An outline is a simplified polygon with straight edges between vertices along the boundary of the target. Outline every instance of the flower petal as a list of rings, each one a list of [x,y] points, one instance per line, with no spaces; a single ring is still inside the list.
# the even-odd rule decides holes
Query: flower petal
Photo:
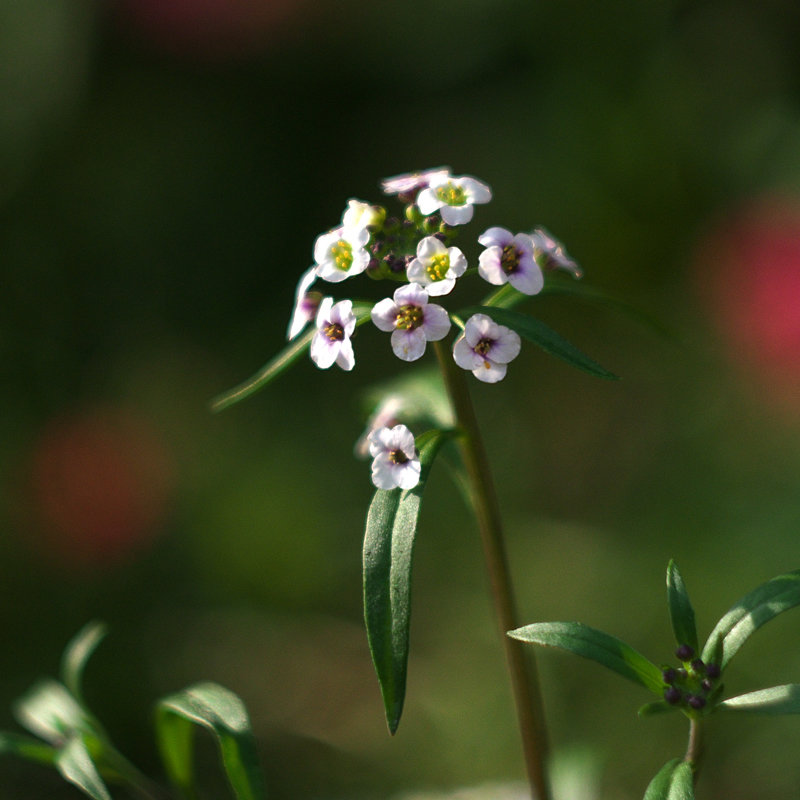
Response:
[[[377,303],[371,310],[371,318],[376,327],[385,332],[389,332],[395,330],[395,322],[398,311],[397,304],[390,298],[386,298]]]
[[[424,317],[422,328],[425,338],[432,341],[437,341],[445,337],[450,330],[451,324],[448,312],[441,306],[434,304],[428,304],[424,310]]]
[[[346,371],[352,370],[355,364],[355,359],[351,339],[346,338],[339,343],[338,353],[335,360],[337,365],[341,368]]]
[[[453,350],[453,357],[456,364],[463,369],[469,370],[473,370],[479,366],[483,360],[470,346],[463,335],[456,340]]]
[[[473,370],[473,375],[483,382],[490,383],[495,383],[501,380],[505,377],[507,369],[506,364],[499,364],[485,359],[480,366]]]
[[[454,226],[468,223],[472,218],[475,210],[471,204],[466,204],[459,206],[442,205],[440,212],[442,219],[448,225]]]
[[[392,349],[396,356],[402,360],[410,362],[419,359],[424,354],[426,347],[426,336],[422,328],[411,330],[406,330],[398,329],[393,332],[391,338],[391,343]]]
[[[498,245],[489,247],[480,254],[479,259],[479,266],[478,270],[481,277],[488,282],[494,285],[501,285],[507,282],[507,276],[502,267],[501,262],[502,248]]]
[[[510,231],[497,225],[488,229],[478,237],[478,242],[485,247],[498,246],[502,248],[511,242],[514,238]]]
[[[310,347],[310,356],[318,368],[323,369],[327,369],[336,361],[340,347],[340,343],[336,342],[331,342],[324,334],[317,332],[312,339]]]
[[[521,341],[519,335],[515,332],[503,326],[497,326],[501,329],[498,338],[494,341],[489,354],[491,360],[503,364],[507,364],[519,355],[521,348]]]

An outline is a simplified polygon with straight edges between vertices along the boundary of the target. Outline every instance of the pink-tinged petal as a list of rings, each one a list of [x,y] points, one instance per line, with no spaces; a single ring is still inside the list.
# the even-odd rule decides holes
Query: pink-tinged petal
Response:
[[[330,322],[335,323],[339,325],[346,330],[347,326],[352,324],[355,320],[352,310],[352,300],[346,299],[338,302],[330,308],[329,317]]]
[[[316,269],[317,276],[329,282],[337,283],[343,281],[351,275],[352,273],[348,271],[342,271],[335,266],[334,262],[329,260],[319,265]]]
[[[456,364],[463,369],[472,371],[484,361],[472,348],[463,335],[457,339],[454,345],[453,352],[453,357]]]
[[[381,187],[383,192],[390,195],[397,194],[404,194],[428,186],[431,180],[445,178],[449,177],[450,171],[448,167],[443,167],[412,173],[405,173],[385,179],[381,182]]]
[[[408,279],[411,282],[423,285],[429,280],[425,266],[419,258],[414,258],[408,265],[406,270]]]
[[[506,365],[484,360],[480,366],[473,370],[473,375],[483,382],[490,383],[495,383],[501,380],[505,377],[507,369]]]
[[[455,278],[445,278],[439,281],[431,282],[425,287],[428,295],[432,297],[445,295],[451,292],[454,287],[456,282]]]
[[[436,196],[435,191],[429,187],[420,192],[416,199],[416,203],[421,213],[426,216],[435,213],[442,205],[442,201]]]
[[[450,262],[450,268],[449,272],[453,273],[455,277],[461,276],[466,270],[468,265],[466,257],[458,247],[451,247],[448,251]]]
[[[350,338],[346,338],[339,343],[339,349],[336,358],[336,364],[345,371],[349,371],[353,369],[355,362],[354,352]]]
[[[528,234],[520,233],[513,236],[512,243],[517,250],[520,251],[527,256],[533,257],[534,245],[533,238]]]
[[[526,260],[520,262],[519,267],[516,272],[510,273],[507,277],[509,283],[518,291],[527,295],[534,295],[539,293],[542,289],[544,285],[544,279],[542,271],[532,259]]]
[[[392,449],[399,449],[405,454],[407,458],[412,459],[416,456],[416,450],[415,439],[408,427],[402,424],[398,424],[391,429],[392,441],[393,442]]]
[[[470,346],[474,348],[482,339],[489,339],[493,340],[497,338],[497,331],[498,327],[488,315],[478,313],[473,315],[467,321],[465,327],[464,335]]]
[[[451,326],[451,322],[447,311],[441,306],[434,304],[428,304],[424,310],[424,319],[421,330],[424,332],[424,337],[431,341],[437,341],[445,337],[449,331]]]
[[[396,356],[402,360],[409,362],[417,360],[424,354],[426,347],[426,336],[422,329],[419,328],[414,330],[403,330],[399,329],[394,331],[391,336],[391,343],[392,349]]]
[[[479,275],[485,280],[491,284],[496,285],[501,285],[507,282],[507,276],[501,265],[502,248],[499,246],[492,246],[480,253],[479,260]]]
[[[395,479],[400,489],[407,490],[412,489],[419,483],[421,470],[421,464],[417,458],[401,465],[396,465]]]
[[[397,304],[390,298],[386,298],[377,303],[372,309],[371,314],[371,318],[376,327],[385,332],[389,332],[395,330],[395,322],[398,311]]]
[[[372,468],[372,481],[375,486],[380,489],[390,490],[396,488],[394,472],[393,468],[395,465],[389,461],[388,457],[378,457],[373,461]]]
[[[312,339],[310,350],[310,356],[318,368],[325,369],[329,368],[336,360],[338,355],[340,342],[331,342],[324,334],[317,332]]]
[[[486,184],[471,177],[465,177],[460,180],[460,185],[467,195],[471,203],[481,204],[490,202],[492,195],[490,187]]]
[[[443,254],[447,249],[440,240],[433,236],[426,236],[418,244],[416,254],[419,259],[428,259],[436,255]]]
[[[521,341],[519,336],[516,332],[499,325],[499,335],[492,345],[489,355],[492,361],[503,364],[507,364],[518,356],[521,349]]]
[[[319,328],[329,323],[331,310],[334,302],[333,298],[329,297],[325,297],[321,302],[318,311],[316,321],[316,326]]]
[[[398,288],[394,293],[393,298],[397,306],[411,305],[418,306],[425,306],[428,302],[428,295],[423,286],[417,283],[411,283]]]
[[[488,229],[478,237],[478,242],[485,247],[499,246],[501,248],[510,243],[514,238],[510,231],[501,227],[495,226]]]
[[[469,222],[472,218],[475,210],[471,204],[466,204],[459,206],[443,205],[440,211],[442,219],[446,224],[453,226],[465,224]]]
[[[393,447],[393,438],[392,429],[385,427],[374,429],[369,435],[369,442],[370,454],[374,457],[383,452],[389,452]]]

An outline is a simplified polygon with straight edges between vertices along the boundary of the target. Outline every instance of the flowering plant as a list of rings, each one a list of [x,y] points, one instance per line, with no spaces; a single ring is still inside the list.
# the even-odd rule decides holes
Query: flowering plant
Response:
[[[381,182],[384,193],[402,203],[402,215],[357,199],[349,200],[340,222],[317,238],[313,251],[315,264],[299,278],[286,348],[249,380],[216,399],[212,407],[219,411],[265,387],[308,351],[316,367],[357,371],[358,348],[352,344],[364,324],[390,334],[391,351],[402,362],[418,362],[434,350],[439,372],[406,373],[387,391],[374,397],[374,411],[355,451],[372,456],[372,481],[376,490],[367,515],[363,555],[364,610],[368,638],[390,732],[397,731],[404,703],[408,655],[412,556],[422,495],[429,472],[440,451],[454,441],[459,446],[461,461],[454,467],[469,496],[481,531],[501,633],[517,626],[497,503],[465,375],[470,372],[482,383],[494,384],[503,380],[526,340],[593,376],[608,379],[617,377],[540,321],[517,307],[524,301],[552,290],[569,293],[572,283],[555,275],[560,270],[578,279],[582,273],[561,244],[541,227],[517,234],[499,226],[487,227],[472,240],[484,249],[476,254],[463,233],[479,207],[493,198],[489,186],[473,177],[452,175],[447,167],[392,177]],[[549,796],[543,761],[544,729],[536,681],[517,642],[504,637],[532,792],[544,800]],[[489,289],[482,300],[458,307],[455,300],[470,285]],[[374,287],[390,286],[377,301],[338,292],[359,280],[364,294],[376,294]]]

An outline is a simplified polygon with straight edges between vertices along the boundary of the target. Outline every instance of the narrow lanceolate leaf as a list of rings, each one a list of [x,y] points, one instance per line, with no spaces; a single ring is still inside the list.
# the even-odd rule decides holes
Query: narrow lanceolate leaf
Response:
[[[63,684],[77,699],[82,700],[82,677],[87,662],[98,645],[106,635],[107,629],[105,625],[95,621],[87,624],[68,644],[63,654],[61,664],[61,676]]]
[[[277,355],[257,372],[242,383],[226,392],[219,395],[211,403],[211,409],[215,412],[221,411],[237,403],[264,388],[278,377],[308,351],[316,329],[312,325],[307,331],[293,341]],[[370,317],[371,304],[358,301],[353,301],[353,312],[357,319],[357,325],[364,324]]]
[[[789,684],[768,688],[740,695],[726,700],[719,704],[718,708],[736,711],[742,711],[776,715],[800,713],[800,684]]]
[[[673,759],[663,766],[650,783],[644,796],[644,800],[693,800],[694,796],[692,765],[679,759]]]
[[[676,564],[672,559],[668,566],[666,578],[669,611],[672,627],[678,645],[689,645],[694,652],[698,652],[698,644],[694,610],[690,601],[684,582]]]
[[[620,640],[601,631],[577,622],[546,622],[528,625],[509,632],[508,635],[518,640],[540,645],[559,648],[594,661],[659,695],[663,692],[664,684],[661,670],[637,651]]]
[[[733,656],[752,633],[779,614],[800,604],[800,569],[778,576],[761,585],[741,599],[722,617],[709,637],[703,650],[702,659],[707,663],[716,663],[723,669]]]
[[[619,377],[603,367],[542,322],[528,315],[507,308],[483,306],[469,308],[460,313],[467,317],[475,313],[488,314],[494,321],[515,331],[521,336],[536,344],[546,352],[591,375],[605,379],[615,380]]]
[[[79,788],[82,792],[95,800],[111,800],[111,796],[92,760],[88,750],[82,738],[76,735],[69,740],[59,751],[55,759],[56,767],[64,779]]]
[[[167,773],[174,786],[186,797],[194,797],[193,743],[193,725],[204,727],[216,737],[219,747],[222,763],[237,800],[261,800],[267,796],[259,764],[256,746],[245,707],[236,695],[218,684],[208,682],[198,684],[162,699],[157,705],[156,720],[158,743]]]
[[[388,727],[393,735],[396,731],[401,717],[405,694],[409,642],[411,575],[413,550],[423,490],[433,461],[441,446],[454,432],[434,430],[417,438],[421,467],[420,482],[411,490],[376,490],[367,517],[363,553],[363,582],[365,621],[369,646],[381,689]]]
[[[58,752],[55,748],[29,736],[8,732],[0,732],[0,754],[12,755],[42,764],[52,765]]]
[[[36,684],[13,705],[13,712],[19,723],[33,733],[51,744],[58,745],[67,737],[75,733],[97,736],[97,727],[88,713],[62,684],[51,679],[44,679]]]

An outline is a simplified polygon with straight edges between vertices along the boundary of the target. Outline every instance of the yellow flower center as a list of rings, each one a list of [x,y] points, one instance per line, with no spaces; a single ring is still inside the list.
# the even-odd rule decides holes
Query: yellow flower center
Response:
[[[506,274],[511,274],[517,271],[519,266],[519,262],[521,254],[513,245],[510,244],[503,247],[500,261],[501,267]]]
[[[395,328],[405,330],[413,330],[422,325],[424,317],[422,307],[414,305],[406,305],[399,308],[395,318]]]
[[[389,451],[389,459],[392,463],[399,464],[406,464],[409,460],[403,451],[399,449]]]
[[[330,341],[343,341],[345,337],[344,329],[338,323],[330,323],[322,329],[323,335]]]
[[[343,239],[339,239],[331,248],[331,254],[335,265],[339,270],[346,271],[351,267],[353,260],[352,246]]]
[[[450,259],[448,253],[442,253],[432,257],[426,269],[427,274],[431,281],[438,281],[444,278],[450,266]]]
[[[481,356],[486,356],[489,352],[493,344],[493,341],[489,339],[482,339],[473,347],[474,351]]]
[[[436,195],[438,199],[451,206],[460,206],[466,204],[467,199],[465,192],[461,188],[450,182],[436,189]]]

